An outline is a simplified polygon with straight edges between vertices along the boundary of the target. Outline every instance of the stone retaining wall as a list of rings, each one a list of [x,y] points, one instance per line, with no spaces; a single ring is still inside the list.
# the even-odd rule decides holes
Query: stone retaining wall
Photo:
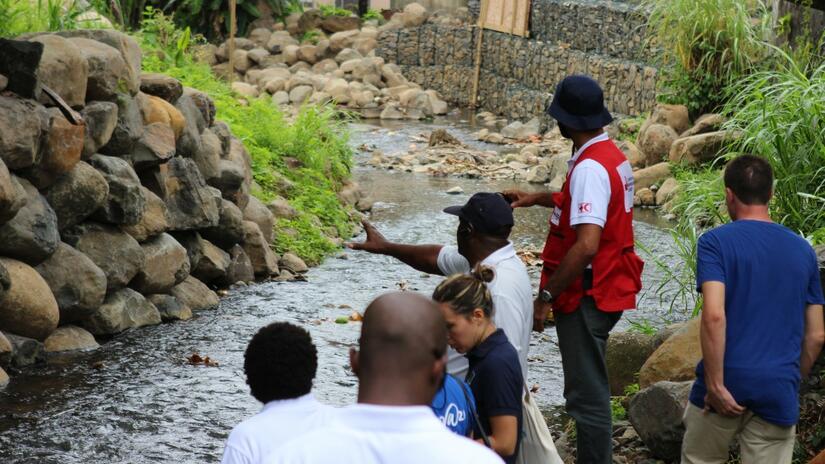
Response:
[[[657,70],[643,59],[644,18],[635,6],[614,2],[563,2],[556,0],[537,0],[533,5],[533,18],[531,28],[535,37],[529,39],[491,31],[484,32],[479,92],[479,106],[511,118],[524,119],[541,114],[555,86],[564,76],[574,73],[586,73],[597,79],[603,85],[608,108],[615,113],[634,115],[651,110],[654,105]],[[392,63],[397,63],[409,79],[423,86],[436,89],[450,102],[465,105],[469,103],[472,84],[474,52],[477,34],[475,27],[438,24],[428,22],[418,27],[382,31],[378,38],[377,55]]]

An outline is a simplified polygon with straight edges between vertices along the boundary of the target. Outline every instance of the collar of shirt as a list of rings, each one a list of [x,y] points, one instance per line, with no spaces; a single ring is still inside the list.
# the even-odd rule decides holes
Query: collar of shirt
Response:
[[[498,346],[509,342],[503,330],[499,328],[486,339],[470,351],[466,356],[473,361],[477,361],[483,359],[489,354],[491,350]]]
[[[482,260],[481,264],[494,267],[500,262],[512,257],[516,256],[516,252],[512,242],[508,242],[507,246],[500,248],[489,255],[483,260]]]
[[[609,140],[609,136],[607,132],[605,132],[587,141],[583,146],[576,150],[570,160],[568,160],[568,165],[571,169],[575,163],[584,151],[592,145],[601,142]]]
[[[429,406],[389,406],[358,403],[337,410],[335,417],[336,422],[349,429],[362,431],[383,432],[406,432],[429,431],[443,426],[438,420]]]
[[[300,397],[296,398],[280,400],[274,400],[267,403],[263,406],[262,412],[264,412],[276,408],[280,410],[287,409],[302,409],[319,404],[312,393],[309,393]]]

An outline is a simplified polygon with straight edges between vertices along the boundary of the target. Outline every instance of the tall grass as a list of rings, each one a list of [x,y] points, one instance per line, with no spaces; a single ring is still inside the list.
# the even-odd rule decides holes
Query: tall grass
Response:
[[[770,14],[762,0],[643,0],[643,5],[649,9],[648,32],[651,46],[658,47],[663,77],[660,98],[670,103],[679,103],[687,105],[693,115],[713,111],[723,104],[728,96],[726,89],[729,84],[746,75],[764,58],[767,51],[763,41],[770,37]]]
[[[102,27],[105,25],[95,21],[82,19],[84,14],[94,12],[94,8],[87,3],[76,0],[67,1],[61,0],[0,0],[0,37],[11,37],[30,32],[51,32],[70,29]]]

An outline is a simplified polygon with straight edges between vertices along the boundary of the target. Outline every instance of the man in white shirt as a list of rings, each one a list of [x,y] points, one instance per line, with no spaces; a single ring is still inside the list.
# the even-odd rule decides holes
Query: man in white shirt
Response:
[[[528,273],[508,238],[514,222],[512,210],[507,200],[499,193],[480,192],[472,196],[465,205],[448,207],[443,212],[457,216],[460,220],[457,232],[457,246],[429,245],[407,245],[387,241],[369,222],[363,222],[367,237],[365,242],[347,244],[351,249],[392,256],[422,272],[447,276],[458,273],[467,273],[479,263],[494,268],[496,278],[488,285],[495,305],[493,319],[496,326],[503,329],[508,339],[518,352],[523,375],[527,378],[527,357],[529,348],[533,309],[532,290]],[[448,372],[463,379],[469,366],[465,357],[450,348]]]
[[[397,292],[383,295],[372,302],[365,311],[358,351],[353,348],[350,353],[352,369],[359,379],[358,403],[338,410],[332,422],[292,441],[276,451],[264,461],[268,464],[422,464],[502,464],[501,460],[494,452],[471,440],[452,433],[435,417],[429,405],[441,382],[446,362],[446,323],[437,305],[430,299],[412,292]]]
[[[288,323],[277,322],[260,329],[252,339],[245,352],[244,369],[253,397],[265,404],[261,412],[237,425],[231,433],[226,444],[222,464],[257,464],[289,440],[327,423],[333,409],[318,402],[310,392],[317,367],[317,351],[309,335],[304,329]]]

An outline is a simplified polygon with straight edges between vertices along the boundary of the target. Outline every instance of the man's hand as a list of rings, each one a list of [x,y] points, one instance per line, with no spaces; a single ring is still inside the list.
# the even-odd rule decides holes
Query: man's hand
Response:
[[[539,205],[550,208],[554,206],[553,204],[552,195],[548,192],[533,192],[535,193],[526,192],[514,189],[503,191],[502,194],[508,202],[509,200],[511,208],[528,207]]]
[[[534,301],[533,305],[534,309],[533,318],[533,330],[537,332],[543,332],[546,319],[548,315],[552,309],[552,304],[544,302],[538,296]]]
[[[742,415],[746,409],[742,406],[738,404],[726,387],[722,386],[714,389],[708,388],[705,398],[705,407],[704,409],[706,413],[712,410],[723,416],[730,417],[734,417]]]
[[[361,222],[366,234],[366,240],[361,243],[350,242],[346,244],[347,247],[354,250],[359,250],[374,253],[384,253],[389,242],[385,238],[375,227],[366,220],[362,220]]]

